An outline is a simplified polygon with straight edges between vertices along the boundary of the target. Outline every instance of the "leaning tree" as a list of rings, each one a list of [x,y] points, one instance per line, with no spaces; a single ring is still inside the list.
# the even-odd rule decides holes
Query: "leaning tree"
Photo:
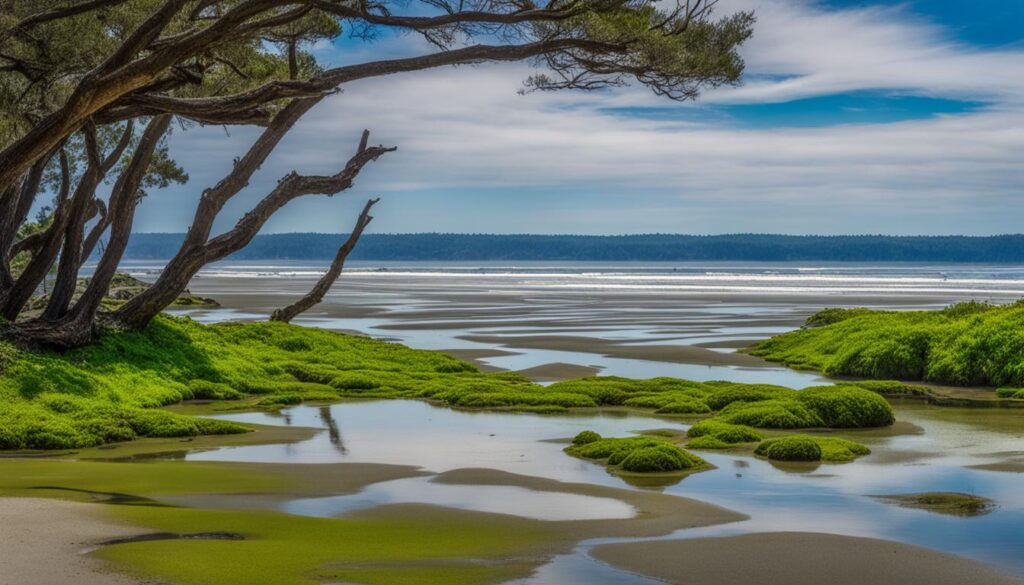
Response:
[[[345,84],[361,79],[456,65],[529,60],[540,71],[523,82],[525,91],[571,89],[596,90],[635,81],[672,100],[690,100],[703,88],[738,82],[743,65],[736,48],[751,34],[752,14],[712,15],[714,0],[675,0],[672,4],[642,0],[225,0],[0,0],[0,316],[5,336],[56,347],[72,347],[88,342],[100,327],[141,329],[182,293],[198,270],[245,247],[276,212],[295,199],[313,194],[331,196],[350,188],[364,166],[396,148],[370,145],[366,131],[345,165],[332,175],[285,174],[231,229],[214,234],[216,219],[304,114]],[[152,286],[112,311],[102,305],[130,237],[136,209],[147,190],[188,179],[167,153],[167,136],[193,125],[258,125],[264,130],[216,184],[203,190],[183,243]],[[342,35],[366,42],[388,30],[422,35],[433,49],[421,55],[329,67],[316,62],[309,50],[310,44]],[[347,255],[370,220],[371,199],[323,279],[302,299],[274,313],[273,318],[287,321],[320,301],[340,272]],[[105,244],[84,290],[79,290],[79,271],[105,235]],[[27,310],[42,282],[56,270],[56,279],[43,306]]]

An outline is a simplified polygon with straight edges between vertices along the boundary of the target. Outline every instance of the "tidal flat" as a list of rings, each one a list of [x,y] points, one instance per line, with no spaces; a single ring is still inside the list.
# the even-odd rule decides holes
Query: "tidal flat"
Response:
[[[688,429],[701,419],[615,406],[550,414],[457,410],[417,400],[348,400],[218,412],[217,403],[180,405],[171,410],[255,427],[255,432],[233,435],[146,439],[1,462],[0,495],[69,499],[129,535],[225,532],[241,536],[239,540],[170,539],[101,545],[108,533],[68,550],[92,550],[88,572],[117,570],[131,579],[158,579],[178,583],[511,583],[525,584],[604,583],[648,585],[669,582],[735,583],[723,563],[748,576],[770,558],[795,554],[826,533],[838,567],[845,558],[883,568],[875,582],[912,582],[971,573],[979,583],[1021,583],[1024,510],[1018,465],[1024,449],[1024,410],[939,407],[910,399],[894,400],[895,426],[825,432],[864,444],[871,452],[846,463],[773,461],[756,455],[750,446],[692,450],[710,465],[696,474],[646,479],[615,473],[603,463],[566,455],[570,439],[588,429],[607,437],[631,437],[646,432],[684,443]],[[838,302],[892,308],[936,308],[979,291],[864,291],[838,296],[824,291],[746,290],[593,289],[592,283],[552,282],[540,272],[518,278],[357,272],[345,276],[325,303],[299,323],[398,341],[417,348],[447,350],[492,369],[523,371],[543,384],[588,373],[783,384],[797,389],[831,382],[816,373],[794,371],[734,351],[770,335],[797,328],[812,312]],[[222,308],[180,311],[202,321],[255,320],[309,283],[280,273],[260,275],[203,274],[190,290],[220,300]],[[984,516],[960,517],[896,505],[873,496],[917,494],[950,491],[987,498],[995,507]],[[679,551],[714,550],[681,564]],[[1016,293],[981,292],[996,301]],[[768,438],[804,432],[766,430]],[[812,566],[800,578],[818,576]],[[896,555],[907,563],[882,562]]]

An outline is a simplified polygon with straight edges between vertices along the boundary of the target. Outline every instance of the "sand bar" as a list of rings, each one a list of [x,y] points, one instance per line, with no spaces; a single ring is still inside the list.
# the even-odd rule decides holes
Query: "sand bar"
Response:
[[[654,541],[604,545],[592,549],[593,556],[616,567],[677,584],[724,585],[776,584],[783,585],[965,585],[1021,585],[1024,580],[1008,576],[978,562],[891,541],[824,534],[791,532],[787,533],[764,533],[718,538]]]

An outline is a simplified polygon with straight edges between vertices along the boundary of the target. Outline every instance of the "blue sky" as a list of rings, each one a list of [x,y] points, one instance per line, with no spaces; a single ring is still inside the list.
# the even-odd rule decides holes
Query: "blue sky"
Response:
[[[366,169],[354,188],[335,198],[310,198],[290,204],[267,225],[265,232],[346,232],[366,197],[382,196],[371,232],[593,233],[794,233],[987,234],[1021,232],[1024,196],[1024,0],[912,0],[907,2],[832,0],[720,0],[718,13],[753,8],[758,18],[753,39],[742,50],[748,66],[743,85],[706,92],[697,103],[679,104],[659,98],[640,86],[595,93],[517,94],[523,79],[535,70],[528,64],[505,64],[447,69],[355,82],[311,112],[225,212],[219,224],[226,228],[289,170],[311,173],[335,172],[347,159],[364,127],[374,132],[371,140],[400,148]],[[193,177],[188,185],[152,193],[139,208],[136,231],[184,231],[200,191],[215,182],[256,135],[252,129],[192,128],[172,135],[171,150]],[[387,36],[368,46],[347,40],[314,48],[321,61],[331,64],[429,52],[431,48],[415,36]]]

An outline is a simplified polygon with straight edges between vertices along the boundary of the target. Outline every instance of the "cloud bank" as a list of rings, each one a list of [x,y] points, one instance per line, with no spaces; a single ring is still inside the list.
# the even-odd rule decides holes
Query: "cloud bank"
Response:
[[[399,146],[399,151],[375,163],[343,197],[294,202],[265,231],[345,231],[362,199],[378,193],[384,197],[372,230],[389,231],[634,233],[638,232],[935,233],[1019,233],[1024,189],[1024,51],[1012,48],[983,49],[958,42],[939,24],[917,17],[906,8],[870,7],[838,10],[801,0],[723,0],[717,10],[754,9],[759,17],[754,37],[743,50],[748,67],[745,85],[708,92],[698,104],[675,104],[655,97],[640,86],[602,93],[549,93],[516,95],[521,82],[532,70],[525,64],[465,67],[360,81],[319,106],[297,127],[228,213],[242,213],[286,171],[333,172],[348,158],[363,127],[373,130],[373,141]],[[981,108],[885,123],[845,123],[803,127],[751,125],[731,114],[738,108],[754,118],[763,105],[866,92],[873,96],[902,95],[982,102]],[[153,194],[141,207],[138,231],[181,231],[188,225],[194,199],[251,141],[255,132],[206,128],[179,132],[172,139],[172,150],[194,177],[189,187]],[[319,48],[321,58],[338,61],[378,54],[396,55],[428,50],[413,37],[400,37],[367,47]]]

